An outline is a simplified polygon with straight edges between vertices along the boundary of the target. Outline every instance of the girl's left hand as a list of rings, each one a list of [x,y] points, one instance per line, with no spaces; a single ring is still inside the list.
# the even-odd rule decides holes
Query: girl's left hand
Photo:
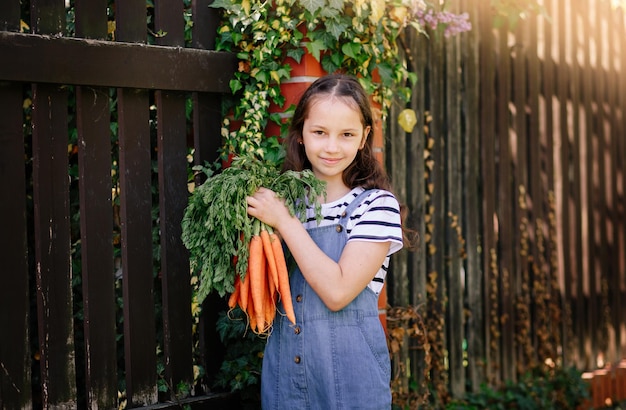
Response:
[[[275,192],[269,189],[263,187],[253,194],[253,195],[246,198],[248,206],[248,214],[260,220],[264,223],[277,229],[281,221],[285,221],[292,218],[282,199],[278,198]]]

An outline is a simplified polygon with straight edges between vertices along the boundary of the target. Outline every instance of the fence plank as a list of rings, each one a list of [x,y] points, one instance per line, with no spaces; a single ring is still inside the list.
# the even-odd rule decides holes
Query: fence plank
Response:
[[[163,336],[165,363],[165,377],[169,387],[170,398],[175,398],[176,389],[181,382],[191,386],[193,382],[191,320],[190,312],[191,296],[189,258],[181,239],[181,222],[187,203],[187,184],[186,95],[180,92],[157,91],[155,96],[157,108],[157,123],[160,219],[161,241],[161,264],[163,315]],[[157,3],[155,7],[155,31],[168,33],[157,40],[161,45],[184,46],[183,13],[182,2],[171,0]]]
[[[120,180],[121,194],[122,252],[124,303],[124,334],[126,373],[126,398],[130,407],[151,404],[157,402],[156,371],[156,345],[152,253],[152,237],[151,158],[151,148],[149,124],[149,96],[147,90],[118,89]],[[147,42],[147,32],[144,1],[139,0],[116,2],[116,41],[142,43]]]
[[[18,31],[20,27],[20,0],[6,0],[0,3],[0,31]]]
[[[460,40],[459,35],[445,40],[445,75],[446,88],[445,92],[447,124],[443,138],[445,143],[446,171],[445,184],[448,192],[445,199],[446,217],[445,229],[446,235],[446,249],[441,249],[445,254],[446,261],[448,310],[447,331],[447,346],[450,365],[450,390],[453,397],[458,397],[462,396],[466,388],[464,356],[464,345],[467,339],[464,331],[466,324],[464,306],[464,286],[466,274],[462,261],[465,245],[462,230],[465,220],[463,213],[463,196],[462,171],[464,167],[462,150],[461,107],[461,85]]]
[[[0,332],[2,339],[0,346],[0,408],[25,408],[31,405],[30,363],[31,359],[29,340],[30,304],[27,235],[26,182],[25,170],[23,160],[25,154],[22,124],[22,88],[20,84],[12,84],[0,83],[0,90],[0,131],[0,179],[3,183],[3,193],[0,202],[0,233],[0,259],[3,265],[0,277],[0,299],[5,307],[10,310],[10,314],[5,313],[0,316]]]
[[[500,269],[499,276],[499,302],[500,310],[498,319],[501,332],[501,350],[500,367],[501,377],[505,380],[514,380],[516,365],[515,359],[514,324],[515,319],[514,306],[515,290],[514,286],[515,272],[515,251],[518,243],[516,239],[517,227],[514,223],[516,204],[517,200],[512,159],[512,153],[509,117],[510,113],[508,104],[511,100],[511,73],[510,50],[508,42],[509,28],[507,23],[497,30],[497,47],[498,53],[497,70],[496,97],[499,102],[496,108],[496,118],[497,142],[499,150],[496,154],[499,161],[496,171],[498,175],[497,186],[497,233],[500,245],[499,252]]]
[[[615,183],[613,189],[615,203],[614,226],[613,236],[615,243],[615,266],[619,272],[611,286],[614,296],[612,302],[615,315],[614,324],[617,335],[616,345],[618,357],[626,357],[626,317],[620,313],[626,310],[624,300],[626,300],[626,280],[621,272],[626,272],[626,241],[624,235],[626,231],[626,218],[624,202],[624,185],[626,170],[625,144],[623,138],[616,138],[613,151],[615,168]],[[626,80],[622,73],[626,63],[626,42],[619,40],[626,38],[626,15],[622,13],[611,13],[611,19],[613,29],[608,33],[612,45],[611,49],[612,55],[609,59],[611,67],[612,80],[608,83],[618,85],[613,88],[615,94],[609,104],[614,110],[614,135],[623,135],[626,131]],[[621,67],[621,72],[617,72],[617,67]]]
[[[76,403],[76,387],[74,361],[73,312],[71,286],[69,205],[69,195],[67,147],[67,93],[53,85],[34,84],[33,89],[33,180],[34,226],[35,236],[39,239],[35,244],[36,264],[39,347],[41,355],[41,377],[43,406],[65,406],[74,407]]]
[[[6,32],[0,32],[0,55],[20,55],[12,63],[0,65],[0,78],[13,81],[32,81],[65,84],[117,87],[129,87],[151,89],[198,91],[205,92],[229,92],[228,83],[236,67],[236,58],[233,54],[189,48],[157,46],[96,40],[85,40],[73,38],[63,38]],[[33,49],[40,50],[37,54],[24,51]],[[212,70],[217,66],[221,70]]]
[[[480,2],[479,14],[481,46],[479,50],[479,63],[481,72],[480,91],[480,113],[481,157],[481,177],[483,202],[482,207],[482,231],[484,255],[483,262],[483,267],[485,278],[484,306],[486,322],[485,340],[486,356],[486,377],[491,383],[500,380],[499,373],[500,337],[499,314],[499,300],[497,292],[499,256],[497,252],[498,242],[498,236],[496,232],[496,214],[497,194],[495,165],[496,155],[496,139],[497,131],[494,116],[497,104],[496,91],[496,73],[495,40],[492,25],[488,24],[493,18],[490,6],[487,2]]]
[[[509,135],[509,151],[502,154],[510,156],[512,171],[511,199],[513,220],[503,219],[506,225],[508,220],[514,223],[506,227],[513,236],[511,255],[513,263],[511,271],[512,300],[513,304],[512,328],[517,340],[515,351],[515,361],[517,375],[525,370],[525,366],[532,365],[533,348],[531,340],[530,323],[531,310],[532,306],[530,296],[530,273],[528,261],[528,254],[530,246],[529,232],[532,228],[529,218],[528,201],[529,178],[528,171],[532,158],[528,157],[527,126],[526,108],[528,103],[527,94],[527,72],[528,24],[518,24],[510,29],[515,39],[509,42],[511,57],[510,67],[512,78],[510,101],[511,106],[510,110],[511,120]]]
[[[108,88],[78,86],[76,90],[76,123],[78,138],[79,183],[80,205],[83,316],[85,379],[85,400],[88,408],[111,408],[117,406],[116,309],[111,225],[102,222],[112,220],[111,183],[110,102]],[[76,36],[104,39],[107,35],[106,0],[77,2],[75,13]]]
[[[466,299],[463,307],[467,310],[467,374],[469,390],[477,392],[481,383],[486,378],[486,352],[487,346],[485,336],[486,332],[485,325],[485,271],[481,261],[489,255],[482,246],[480,225],[483,215],[481,215],[482,199],[480,194],[481,154],[481,141],[483,137],[479,120],[481,111],[480,106],[481,95],[480,90],[480,36],[478,28],[482,22],[478,4],[470,0],[462,1],[461,9],[468,12],[472,19],[473,30],[463,35],[461,41],[461,56],[463,81],[465,85],[466,95],[462,107],[465,114],[463,121],[467,130],[462,133],[462,144],[464,148],[464,169],[462,185],[466,188],[463,213],[467,260],[466,265]]]
[[[117,405],[117,396],[116,311],[113,268],[112,226],[102,221],[112,221],[111,187],[111,155],[108,89],[79,87],[76,96],[76,107],[78,142],[82,272],[85,358],[85,375],[86,401],[94,408],[110,408]]]
[[[118,89],[120,179],[121,199],[122,251],[124,310],[124,330],[125,362],[127,398],[129,405],[151,404],[156,402],[156,346],[152,254],[151,154],[149,128],[148,93],[144,90]]]
[[[427,58],[409,59],[411,65],[409,69],[417,75],[418,79],[417,84],[412,89],[412,98],[409,105],[416,112],[417,122],[413,131],[408,138],[402,140],[406,147],[407,164],[406,183],[408,213],[406,224],[412,229],[416,230],[417,236],[417,242],[413,251],[408,254],[408,271],[410,287],[410,304],[415,307],[420,315],[425,316],[427,299],[426,293],[427,273],[426,268],[427,252],[426,223],[425,217],[426,211],[426,168],[424,155],[427,151],[426,148],[428,136],[426,132],[428,111],[426,98],[427,90],[426,84],[419,80],[425,78]],[[427,366],[424,360],[424,347],[416,337],[409,340],[410,364],[409,370],[420,386],[424,386],[424,372]],[[406,39],[406,53],[411,56],[412,50],[428,50],[427,38],[411,30],[405,31]],[[400,305],[390,298],[394,306]],[[389,289],[393,292],[391,285]]]

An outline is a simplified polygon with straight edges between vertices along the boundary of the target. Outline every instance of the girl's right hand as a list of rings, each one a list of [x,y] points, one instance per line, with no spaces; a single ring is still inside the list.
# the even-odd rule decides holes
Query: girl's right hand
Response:
[[[262,187],[250,197],[249,195],[246,199],[248,206],[248,213],[249,215],[258,219],[268,225],[280,230],[281,223],[289,221],[293,218],[290,214],[282,199],[278,198],[274,191]]]

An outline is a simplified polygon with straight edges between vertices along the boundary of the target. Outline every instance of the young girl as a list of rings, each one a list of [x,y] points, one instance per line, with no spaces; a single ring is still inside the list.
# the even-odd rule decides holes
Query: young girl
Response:
[[[288,211],[272,191],[262,188],[248,199],[248,214],[277,229],[298,266],[290,275],[291,292],[297,322],[294,327],[285,317],[278,315],[266,346],[262,370],[262,405],[264,409],[391,409],[390,362],[385,333],[379,320],[377,299],[384,282],[390,255],[402,248],[403,236],[398,202],[390,191],[388,179],[372,153],[372,114],[368,96],[355,78],[342,75],[329,75],[316,80],[304,94],[295,111],[286,141],[287,153],[284,168],[295,170],[311,169],[317,177],[327,183],[326,197],[321,197],[323,220],[318,226],[312,208],[304,225]]]

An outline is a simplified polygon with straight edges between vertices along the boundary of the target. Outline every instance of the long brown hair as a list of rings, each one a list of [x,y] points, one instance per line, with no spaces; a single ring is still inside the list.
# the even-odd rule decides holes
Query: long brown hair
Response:
[[[373,154],[373,119],[372,110],[368,96],[363,88],[356,78],[345,74],[330,74],[316,80],[305,92],[296,107],[285,143],[286,151],[286,156],[283,166],[283,170],[293,170],[300,171],[311,168],[311,164],[306,156],[304,146],[301,146],[303,125],[313,102],[319,98],[333,97],[340,98],[360,112],[363,128],[370,127],[370,131],[366,138],[363,148],[359,150],[353,162],[343,172],[343,181],[350,189],[359,186],[367,189],[376,188],[391,190],[389,179],[385,171]]]

